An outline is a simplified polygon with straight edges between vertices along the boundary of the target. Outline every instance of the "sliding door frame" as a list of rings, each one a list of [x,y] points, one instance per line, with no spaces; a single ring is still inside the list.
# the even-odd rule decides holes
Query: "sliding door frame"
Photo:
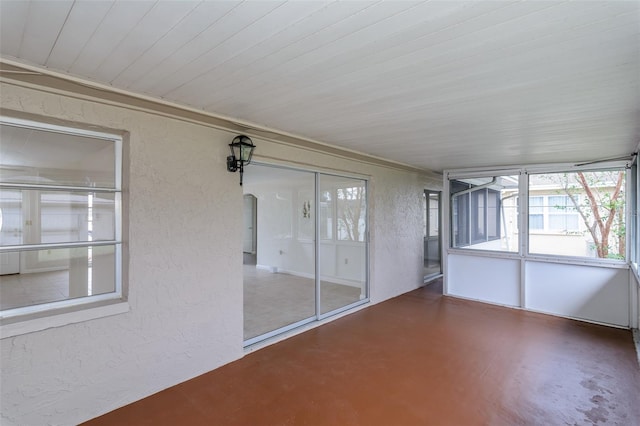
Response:
[[[313,170],[300,167],[259,162],[252,162],[252,165],[314,174],[314,205],[312,209],[314,220],[314,267],[315,297],[315,315],[245,340],[243,346],[247,347],[307,325],[321,321],[369,302],[370,298],[370,223],[369,182],[368,178],[347,173],[326,172],[321,170]],[[364,296],[354,302],[322,314],[321,295],[321,261],[320,247],[321,243],[320,232],[320,181],[322,176],[329,176],[362,181],[365,189],[365,230],[364,235],[365,253]]]

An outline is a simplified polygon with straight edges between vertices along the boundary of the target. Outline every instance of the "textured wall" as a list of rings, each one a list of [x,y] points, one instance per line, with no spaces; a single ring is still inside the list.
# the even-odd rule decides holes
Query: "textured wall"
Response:
[[[242,214],[242,194],[237,175],[226,172],[225,159],[232,133],[125,108],[3,84],[0,93],[3,108],[130,132],[129,225],[129,302],[132,309],[127,313],[1,340],[1,392],[2,424],[73,424],[96,416],[242,357]],[[415,288],[422,283],[422,218],[421,193],[426,181],[424,175],[351,161],[347,159],[255,138],[257,159],[263,156],[304,165],[370,175],[371,238],[371,300],[375,303]]]

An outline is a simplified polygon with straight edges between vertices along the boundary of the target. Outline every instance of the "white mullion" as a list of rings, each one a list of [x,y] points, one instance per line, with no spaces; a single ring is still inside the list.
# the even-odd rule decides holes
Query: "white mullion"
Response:
[[[526,277],[527,259],[529,252],[529,177],[528,173],[524,171],[520,173],[519,184],[519,188],[520,212],[519,216],[520,230],[519,252],[520,260],[520,308],[526,309]],[[543,230],[545,218],[543,213]]]
[[[76,242],[54,243],[28,244],[4,246],[0,246],[0,252],[14,252],[33,251],[53,249],[76,248],[104,246],[119,244],[122,242],[121,241],[115,240],[101,240],[99,241],[84,241]]]
[[[320,196],[320,174],[316,172],[314,178],[314,205],[315,225],[314,235],[315,239],[314,244],[315,257],[314,255],[315,281],[315,314],[316,320],[319,320],[321,315],[321,302],[320,255],[320,210],[319,206]]]
[[[79,192],[113,193],[117,193],[121,191],[115,188],[99,187],[78,186],[64,185],[29,184],[21,183],[14,183],[0,182],[0,188],[14,189],[29,190],[56,191]]]

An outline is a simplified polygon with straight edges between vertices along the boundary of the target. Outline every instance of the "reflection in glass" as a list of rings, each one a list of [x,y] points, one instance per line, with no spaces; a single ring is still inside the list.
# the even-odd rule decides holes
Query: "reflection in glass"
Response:
[[[441,252],[439,232],[440,220],[440,192],[430,191],[424,191],[423,198],[425,211],[424,220],[424,276],[426,277],[438,275],[442,272],[441,267]]]
[[[13,245],[18,245],[23,243],[22,206],[22,192],[19,190],[10,190],[0,189],[0,209],[2,221],[0,223],[0,245],[4,246]]]
[[[0,189],[0,206],[3,218],[0,233],[0,245],[63,243],[87,241],[109,241],[115,239],[115,193],[100,193],[53,191]]]
[[[519,176],[501,176],[450,180],[451,222],[451,241],[452,247],[482,250],[516,252],[519,250],[518,214],[517,203]]]
[[[320,224],[319,235],[321,240],[332,240],[334,235],[333,230],[334,224],[335,222],[333,216],[333,195],[331,190],[323,190],[320,194]]]
[[[110,293],[115,292],[115,246],[114,245],[87,247],[1,253],[10,257],[16,257],[20,261],[19,273],[6,274],[4,270],[5,264],[0,267],[0,309],[4,310],[94,295]]]
[[[244,250],[244,344],[251,344],[275,333],[318,319],[323,314],[331,313],[367,298],[367,204],[366,181],[276,167],[253,165],[245,171],[244,194],[256,202],[245,203],[244,219],[246,247],[256,247],[256,252]]]
[[[332,203],[325,201],[325,208],[322,214],[323,226],[327,227],[332,226],[336,228],[325,233],[325,238],[321,238],[319,259],[320,263],[320,312],[324,314],[354,303],[366,297],[366,214],[366,182],[362,180],[319,174],[319,183],[321,200],[336,200]]]
[[[244,253],[244,338],[247,340],[301,321],[315,317],[315,214],[312,214],[315,202],[315,177],[313,173],[258,165],[253,165],[245,170],[243,188],[245,194],[255,196],[255,207],[252,212],[244,212],[248,215],[256,214],[255,220],[246,220],[247,224],[256,223],[256,254]],[[247,233],[254,233],[254,229],[245,229]]]
[[[529,252],[537,254],[558,255],[625,260],[626,254],[625,199],[626,179],[625,169],[610,170],[535,174],[529,175]]]
[[[4,123],[0,125],[0,181],[11,183],[115,188],[115,165],[116,146],[115,141],[81,135],[26,128]]]

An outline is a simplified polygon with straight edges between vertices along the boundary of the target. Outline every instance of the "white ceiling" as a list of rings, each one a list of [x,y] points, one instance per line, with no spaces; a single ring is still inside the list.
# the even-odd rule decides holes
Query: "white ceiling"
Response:
[[[634,152],[640,139],[640,1],[519,2],[503,1],[355,2],[283,1],[0,1],[0,53],[4,58],[50,69],[244,121],[428,169],[439,170],[450,168],[593,160]]]

